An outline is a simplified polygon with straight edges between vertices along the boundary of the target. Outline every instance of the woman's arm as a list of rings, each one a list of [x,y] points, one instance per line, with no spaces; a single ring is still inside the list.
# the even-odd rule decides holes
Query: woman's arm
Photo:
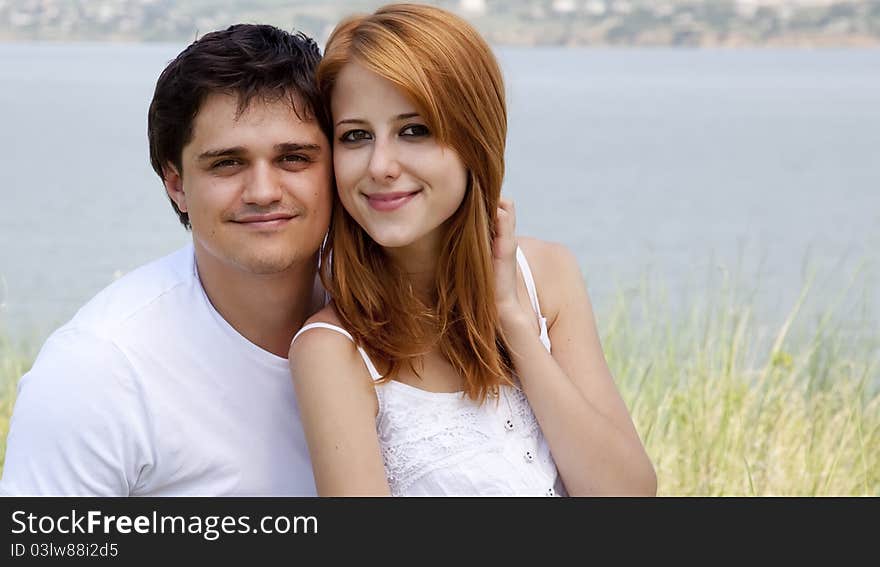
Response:
[[[385,475],[376,429],[377,400],[372,380],[353,343],[346,337],[331,330],[316,328],[303,333],[291,346],[289,358],[301,419],[310,453],[318,496],[384,496],[391,494]]]
[[[548,353],[535,333],[534,312],[522,305],[510,291],[515,288],[516,269],[513,207],[504,202],[500,213],[495,248],[499,314],[503,333],[511,352],[514,367],[552,453],[567,490],[573,495],[656,495],[656,475],[605,361],[585,284],[574,256],[564,246],[530,240],[523,248],[538,273],[552,274],[543,288],[539,287],[548,318],[553,354]]]

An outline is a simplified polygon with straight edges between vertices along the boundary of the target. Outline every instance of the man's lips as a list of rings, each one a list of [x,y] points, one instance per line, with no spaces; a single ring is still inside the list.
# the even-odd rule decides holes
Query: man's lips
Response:
[[[297,216],[297,215],[289,213],[271,213],[273,214],[253,215],[247,215],[234,219],[233,222],[252,228],[272,228],[281,226]]]
[[[364,194],[370,206],[375,209],[381,211],[391,211],[399,208],[410,201],[416,195],[422,191],[422,188],[414,191],[406,191],[386,192],[370,194]]]

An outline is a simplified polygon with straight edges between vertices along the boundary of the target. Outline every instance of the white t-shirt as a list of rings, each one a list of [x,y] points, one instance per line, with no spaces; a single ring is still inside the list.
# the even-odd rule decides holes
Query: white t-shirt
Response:
[[[289,495],[310,496],[316,493],[306,444],[300,421],[287,361],[260,348],[236,332],[211,305],[197,276],[192,245],[136,270],[104,289],[46,341],[32,369],[22,377],[7,440],[8,444],[0,492],[7,495]]]

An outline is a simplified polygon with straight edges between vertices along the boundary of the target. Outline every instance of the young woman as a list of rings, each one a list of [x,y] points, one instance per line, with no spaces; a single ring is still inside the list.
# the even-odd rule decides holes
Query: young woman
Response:
[[[322,264],[322,278],[334,301],[313,317],[294,338],[289,358],[319,495],[653,495],[657,491],[655,473],[604,360],[584,282],[574,256],[561,245],[514,236],[514,205],[500,199],[507,120],[502,76],[491,50],[470,25],[451,13],[430,6],[398,4],[342,22],[330,36],[317,78],[333,115],[334,161],[338,197]]]

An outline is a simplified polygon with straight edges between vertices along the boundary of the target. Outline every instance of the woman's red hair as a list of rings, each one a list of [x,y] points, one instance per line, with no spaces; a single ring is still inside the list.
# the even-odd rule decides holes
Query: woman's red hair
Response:
[[[507,123],[504,89],[500,68],[489,46],[467,22],[451,13],[432,6],[393,3],[369,15],[352,17],[340,23],[331,34],[316,75],[327,108],[338,74],[345,65],[356,62],[396,85],[420,110],[427,126],[440,143],[455,150],[468,170],[468,184],[462,204],[447,223],[435,279],[436,285],[433,304],[426,304],[415,295],[408,279],[390,266],[381,247],[352,219],[336,197],[329,235],[322,257],[321,279],[332,296],[341,321],[374,360],[385,361],[384,380],[392,379],[405,363],[409,365],[436,346],[463,378],[466,395],[481,401],[502,383],[510,383],[510,360],[500,334],[495,299],[492,247],[495,215],[501,191]]]

